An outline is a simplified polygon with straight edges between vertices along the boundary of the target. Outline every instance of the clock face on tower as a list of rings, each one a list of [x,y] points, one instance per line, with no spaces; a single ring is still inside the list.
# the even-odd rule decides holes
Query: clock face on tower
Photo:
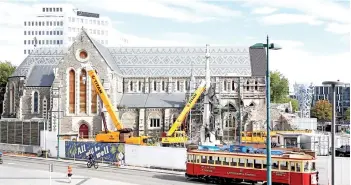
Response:
[[[75,56],[78,61],[84,63],[86,63],[89,59],[90,58],[89,54],[86,50],[82,49],[77,49],[76,52]]]

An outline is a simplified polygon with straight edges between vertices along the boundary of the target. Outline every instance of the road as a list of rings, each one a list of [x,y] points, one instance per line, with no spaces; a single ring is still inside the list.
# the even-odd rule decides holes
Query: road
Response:
[[[205,183],[191,181],[187,181],[184,177],[184,172],[177,172],[138,170],[108,167],[100,166],[99,169],[87,169],[85,163],[73,163],[73,161],[61,161],[30,158],[15,157],[9,156],[4,156],[4,164],[0,166],[0,184],[27,185],[50,185],[49,174],[49,165],[51,162],[54,166],[54,172],[51,174],[52,178],[52,185],[61,185],[68,182],[65,174],[67,171],[67,166],[72,164],[73,170],[73,178],[71,184],[82,185],[94,185],[98,184],[111,185],[166,185],[200,185]],[[350,185],[350,158],[342,158],[336,157],[336,184],[341,185]],[[320,174],[319,185],[328,185],[328,179],[330,179],[330,157],[317,156],[317,168]]]
[[[25,158],[20,157],[4,156],[4,164],[0,165],[0,184],[25,185],[50,185],[49,174],[49,164],[53,163],[53,169],[51,185],[61,185],[67,183],[68,180],[66,176],[67,168],[69,164],[72,166],[73,171],[72,184],[81,185],[94,185],[98,184],[111,185],[168,185],[198,185],[204,183],[196,182],[187,182],[184,176],[184,172],[171,172],[163,173],[128,169],[105,167],[101,166],[97,169],[87,169],[85,164],[79,163],[75,163],[64,161],[58,161],[41,159]]]

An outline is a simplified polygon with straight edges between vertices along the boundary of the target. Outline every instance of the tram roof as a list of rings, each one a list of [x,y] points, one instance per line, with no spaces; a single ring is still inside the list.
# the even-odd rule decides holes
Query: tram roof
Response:
[[[266,158],[266,155],[264,154],[246,153],[235,152],[221,151],[207,151],[195,149],[193,150],[189,150],[188,153],[201,154],[205,154],[207,155],[212,154],[216,155],[235,156],[242,156],[255,158],[258,157],[262,158]],[[272,155],[272,158],[278,159],[282,159],[301,160],[313,160],[316,158],[306,153],[290,152],[286,152],[281,155]]]

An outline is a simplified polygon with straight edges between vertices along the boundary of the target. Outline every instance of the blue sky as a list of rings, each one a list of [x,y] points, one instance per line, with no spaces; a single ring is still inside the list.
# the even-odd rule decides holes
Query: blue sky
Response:
[[[24,9],[35,3],[53,3],[70,2],[80,9],[86,11],[99,13],[104,16],[110,17],[114,24],[114,28],[128,37],[131,37],[132,45],[165,45],[220,45],[249,46],[257,42],[264,42],[268,33],[272,41],[282,46],[283,50],[271,52],[271,69],[277,69],[289,78],[291,84],[295,82],[302,83],[313,83],[317,84],[325,80],[334,80],[338,79],[349,82],[351,81],[350,66],[350,30],[351,16],[349,11],[350,2],[346,0],[281,0],[211,1],[175,0],[130,0],[126,1],[122,0],[114,1],[110,0],[88,1],[62,1],[38,0],[16,1],[12,0],[3,3],[0,7],[0,13],[9,17],[20,17],[20,11],[12,12],[7,10],[9,5]],[[9,35],[0,36],[0,59],[7,59],[12,60],[8,57],[4,58],[5,50],[16,48],[15,44],[10,43],[11,47],[6,47],[3,43],[9,43]],[[0,31],[5,34],[7,30],[16,29],[16,25],[11,25],[0,18]]]

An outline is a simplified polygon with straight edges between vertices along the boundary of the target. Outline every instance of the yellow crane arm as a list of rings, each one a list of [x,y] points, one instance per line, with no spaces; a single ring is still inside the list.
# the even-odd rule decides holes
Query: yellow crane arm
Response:
[[[111,118],[113,123],[117,129],[118,130],[124,129],[123,128],[123,124],[120,122],[116,113],[116,111],[107,95],[107,94],[104,89],[98,76],[95,71],[89,64],[86,64],[84,65],[94,85],[95,89],[103,102],[103,103]]]
[[[206,87],[206,82],[204,81],[202,81],[200,85],[192,95],[191,97],[184,108],[181,113],[177,118],[177,119],[173,124],[169,131],[167,132],[167,136],[169,137],[173,135],[173,134],[181,125],[185,119],[190,110],[191,110],[203,92],[205,91]]]

